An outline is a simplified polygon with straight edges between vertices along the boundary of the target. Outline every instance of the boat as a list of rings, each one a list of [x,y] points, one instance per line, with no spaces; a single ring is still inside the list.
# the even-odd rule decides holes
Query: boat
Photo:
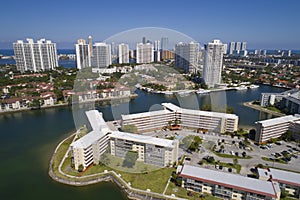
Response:
[[[249,86],[250,89],[254,89],[259,88],[259,85],[255,85],[253,84]]]
[[[244,90],[249,89],[244,85],[242,85],[235,88],[237,90]]]
[[[195,92],[200,95],[205,95],[210,93],[210,90],[200,89],[199,90]]]

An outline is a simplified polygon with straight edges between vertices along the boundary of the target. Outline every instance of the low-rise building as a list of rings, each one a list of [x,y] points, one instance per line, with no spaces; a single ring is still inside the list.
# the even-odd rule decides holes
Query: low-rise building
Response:
[[[229,132],[233,132],[237,130],[238,126],[238,116],[234,114],[230,114],[215,112],[211,112],[181,108],[171,103],[162,103],[164,110],[147,112],[136,114],[122,115],[121,125],[127,125],[129,124],[137,126],[138,132],[147,131],[151,131],[157,129],[161,129],[164,127],[168,126],[169,122],[172,122],[176,120],[179,122],[182,127],[198,129],[199,128],[205,129],[211,131],[222,132],[220,133]]]
[[[264,180],[269,180],[278,182],[281,189],[282,190],[284,190],[291,195],[297,198],[299,198],[300,196],[300,174],[282,170],[271,168],[266,169],[258,168],[257,170],[259,178],[259,179]]]
[[[113,132],[109,135],[110,139],[110,149],[111,155],[120,157],[125,158],[127,151],[136,151],[138,154],[138,161],[142,161],[146,163],[158,166],[163,167],[169,166],[177,162],[178,154],[178,140],[172,140],[157,138],[149,136],[140,135],[122,132]]]
[[[255,142],[262,143],[266,142],[272,138],[278,138],[292,128],[294,123],[298,121],[300,121],[300,116],[298,115],[292,116],[294,115],[287,115],[289,116],[285,116],[266,120],[259,121],[255,122],[256,128]]]
[[[248,200],[279,200],[281,192],[278,183],[269,181],[256,179],[228,173],[216,171],[204,168],[197,167],[188,165],[179,166],[177,170],[179,176],[182,180],[182,187],[192,191],[203,193],[207,193],[220,198],[225,199],[235,199],[239,200],[243,199]]]
[[[128,151],[134,151],[138,153],[138,161],[142,161],[146,163],[162,167],[165,167],[177,162],[178,156],[178,140],[170,140],[141,135],[110,130],[110,129],[104,120],[102,114],[96,110],[86,111],[86,114],[89,122],[89,126],[93,130],[86,135],[71,144],[72,161],[77,171],[81,164],[84,169],[93,164],[98,164],[103,153],[107,150],[109,151],[111,155],[125,158]]]
[[[86,111],[86,113],[89,123],[90,128],[93,130],[86,135],[80,138],[71,144],[72,159],[72,163],[73,163],[77,171],[80,165],[85,169],[93,163],[98,164],[100,160],[100,156],[107,150],[108,146],[109,137],[108,136],[110,130],[103,118],[102,114],[96,110]]]

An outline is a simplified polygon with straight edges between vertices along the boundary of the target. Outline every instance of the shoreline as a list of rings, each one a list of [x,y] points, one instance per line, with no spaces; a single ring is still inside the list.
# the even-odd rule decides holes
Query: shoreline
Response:
[[[253,102],[254,101],[250,101],[248,102],[241,103],[245,106],[259,111],[260,111],[271,114],[275,116],[282,117],[280,116],[285,116],[285,114],[276,112],[262,107],[258,105],[254,105]]]
[[[35,110],[41,110],[53,108],[62,107],[72,107],[73,104],[65,103],[59,103],[61,104],[57,104],[45,106],[41,106],[41,107],[37,109],[27,108],[23,108],[14,110],[0,111],[0,115],[3,115],[11,113],[23,112]],[[88,100],[76,103],[73,105],[79,105],[87,103],[96,102],[105,102],[113,100],[120,100],[129,98],[130,100],[135,98],[139,95],[135,94],[133,94],[129,96],[119,97],[113,97],[100,99],[96,99]]]

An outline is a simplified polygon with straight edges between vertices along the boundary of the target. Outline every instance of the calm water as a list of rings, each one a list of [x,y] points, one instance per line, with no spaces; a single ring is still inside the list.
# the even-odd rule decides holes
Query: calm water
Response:
[[[126,199],[114,184],[110,183],[102,183],[90,186],[77,188],[60,184],[53,181],[48,177],[48,164],[51,156],[55,148],[59,141],[68,136],[70,132],[75,129],[71,108],[65,107],[63,108],[55,108],[49,109],[0,115],[0,154],[1,166],[0,175],[1,179],[0,184],[0,199],[64,199],[62,198],[75,200],[80,199]],[[165,102],[171,102],[186,107],[194,107],[196,103],[192,96],[184,99],[170,98],[166,98],[162,95],[147,94],[143,92],[139,92],[139,97],[127,103],[123,103],[113,107],[104,104],[98,105],[98,109],[103,112],[106,120],[111,120],[115,118],[119,118],[121,113],[132,112],[139,112],[158,109],[158,104]],[[216,94],[222,100],[226,99],[228,105],[234,107],[235,113],[240,116],[240,125],[245,126],[252,126],[255,120],[273,117],[240,105],[241,102],[258,99],[261,92],[280,92],[282,89],[266,86],[262,86],[257,89],[238,92],[236,91],[230,91]],[[211,101],[209,95],[198,98],[200,105]]]

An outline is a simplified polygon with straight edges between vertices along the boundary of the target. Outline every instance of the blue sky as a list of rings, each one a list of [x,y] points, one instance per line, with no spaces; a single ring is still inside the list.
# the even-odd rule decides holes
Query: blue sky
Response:
[[[14,0],[12,1],[6,1],[1,4],[0,15],[1,22],[0,41],[0,49],[11,48],[14,41],[31,37],[35,39],[44,38],[50,39],[58,44],[58,48],[73,48],[73,44],[79,38],[87,38],[88,35],[92,35],[95,41],[101,41],[119,32],[134,28],[145,27],[160,27],[172,29],[183,33],[193,38],[202,44],[216,38],[220,39],[224,42],[237,41],[248,41],[248,48],[279,49],[300,49],[300,1],[296,0],[231,0],[227,1],[221,0],[186,0],[182,1],[168,0],[108,0],[87,0],[83,1],[75,0]]]

